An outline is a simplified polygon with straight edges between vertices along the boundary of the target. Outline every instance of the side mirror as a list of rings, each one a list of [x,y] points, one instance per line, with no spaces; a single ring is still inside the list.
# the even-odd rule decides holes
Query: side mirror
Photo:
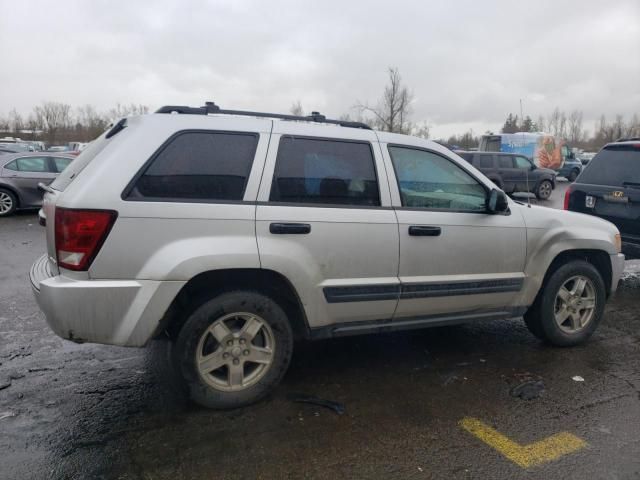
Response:
[[[505,193],[500,190],[496,189],[492,189],[488,195],[486,205],[488,213],[492,214],[496,214],[503,213],[508,211],[508,202]]]
[[[535,164],[532,163],[530,169],[532,171],[536,169],[537,168]]]

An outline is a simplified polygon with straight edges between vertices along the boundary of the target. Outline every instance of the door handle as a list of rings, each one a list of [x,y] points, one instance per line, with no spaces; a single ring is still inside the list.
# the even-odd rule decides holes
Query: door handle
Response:
[[[310,224],[300,223],[271,223],[269,229],[270,233],[275,234],[309,234],[311,230]]]
[[[434,226],[409,226],[408,233],[412,236],[441,236],[441,228]]]

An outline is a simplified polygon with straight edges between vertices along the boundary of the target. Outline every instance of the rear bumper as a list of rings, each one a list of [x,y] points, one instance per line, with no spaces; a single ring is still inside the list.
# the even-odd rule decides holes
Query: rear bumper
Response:
[[[78,280],[60,275],[53,275],[48,266],[48,261],[46,255],[37,260],[31,268],[30,277],[32,287],[37,303],[45,315],[48,325],[60,337],[78,342],[88,342],[128,346],[143,346],[154,334],[162,317],[177,294],[186,282],[157,281],[147,280]]]
[[[624,271],[625,265],[625,254],[615,254],[610,256],[611,258],[612,272],[611,293],[613,294],[617,289],[618,284],[621,278]]]

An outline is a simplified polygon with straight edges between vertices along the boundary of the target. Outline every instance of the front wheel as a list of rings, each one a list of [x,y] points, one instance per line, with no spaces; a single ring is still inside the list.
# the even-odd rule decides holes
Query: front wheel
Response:
[[[575,170],[572,170],[567,178],[569,182],[574,182],[577,178],[579,174],[579,171],[574,169]]]
[[[604,281],[596,268],[590,263],[580,260],[574,260],[560,267],[548,278],[534,304],[524,316],[525,322],[530,331],[539,338],[557,346],[571,346],[579,344],[587,340],[595,331],[603,316],[606,298]]]
[[[553,188],[551,181],[547,180],[542,180],[539,184],[535,192],[536,198],[539,200],[548,200],[551,195]]]
[[[256,402],[270,392],[281,379],[288,368],[293,348],[293,335],[287,316],[279,305],[269,297],[253,291],[234,291],[219,295],[200,306],[189,317],[179,332],[174,351],[174,359],[189,389],[191,398],[197,403],[205,407],[223,409],[240,407]]]

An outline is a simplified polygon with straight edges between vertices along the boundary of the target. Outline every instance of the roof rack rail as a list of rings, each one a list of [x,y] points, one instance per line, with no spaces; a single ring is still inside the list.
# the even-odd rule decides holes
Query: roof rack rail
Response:
[[[338,125],[344,127],[371,130],[371,127],[361,122],[348,121],[328,119],[323,115],[318,112],[313,112],[307,116],[300,116],[285,114],[231,110],[226,110],[222,109],[213,102],[205,102],[205,105],[201,107],[177,106],[164,106],[158,109],[155,113],[166,114],[174,113],[181,114],[203,115],[214,114],[221,114],[249,116],[268,118],[275,118],[283,120],[306,121]]]
[[[632,137],[624,138],[626,137],[621,137],[614,141],[616,142],[635,141],[640,141],[640,137]]]

